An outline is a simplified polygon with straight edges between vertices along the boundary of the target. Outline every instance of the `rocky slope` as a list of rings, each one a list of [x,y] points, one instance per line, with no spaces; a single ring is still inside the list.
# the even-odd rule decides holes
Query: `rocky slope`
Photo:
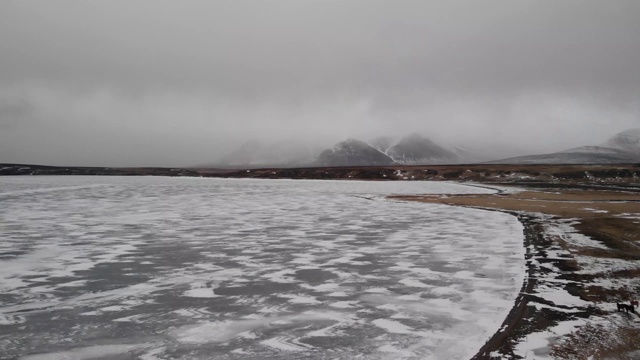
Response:
[[[391,158],[398,163],[406,165],[437,164],[457,163],[460,159],[458,155],[452,151],[448,150],[432,141],[431,140],[416,134],[412,134],[403,138],[397,143],[389,148],[386,153]]]

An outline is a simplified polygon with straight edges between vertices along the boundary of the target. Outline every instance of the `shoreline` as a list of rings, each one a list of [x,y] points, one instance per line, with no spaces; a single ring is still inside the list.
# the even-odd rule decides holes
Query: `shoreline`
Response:
[[[533,285],[532,281],[536,271],[528,264],[526,260],[531,258],[530,247],[536,234],[532,231],[533,224],[527,219],[525,219],[517,214],[512,212],[505,212],[516,217],[523,226],[523,244],[525,248],[525,260],[526,269],[523,282],[519,292],[514,300],[514,304],[508,313],[500,327],[478,351],[471,359],[473,360],[490,359],[490,354],[498,349],[501,345],[505,343],[513,331],[524,318],[527,302],[525,294],[530,293],[533,289]]]
[[[617,313],[614,299],[625,300],[636,298],[640,292],[640,282],[633,277],[640,273],[640,261],[636,266],[621,273],[606,266],[611,261],[634,261],[640,258],[639,233],[638,229],[640,193],[608,188],[604,190],[580,190],[541,186],[537,188],[519,188],[519,192],[499,191],[490,195],[430,195],[389,197],[398,200],[426,202],[504,212],[516,217],[523,226],[523,245],[525,249],[526,274],[520,291],[501,326],[473,356],[472,360],[501,359],[588,358],[587,353],[599,358],[610,356],[616,358],[629,358],[640,355],[640,315]],[[585,326],[597,333],[610,332],[609,338],[595,345],[585,346],[585,337],[589,338],[591,331],[584,331]],[[621,220],[637,230],[621,235],[607,232],[606,224],[619,225]],[[603,278],[610,282],[610,278],[624,285],[623,289],[604,285]],[[625,334],[624,342],[616,340],[618,334]],[[632,250],[624,253],[624,243]],[[629,330],[637,334],[628,335]]]

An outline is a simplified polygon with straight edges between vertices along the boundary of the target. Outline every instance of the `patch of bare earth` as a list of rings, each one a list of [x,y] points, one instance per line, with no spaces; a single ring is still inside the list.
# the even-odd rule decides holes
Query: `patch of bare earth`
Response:
[[[638,345],[638,328],[621,325],[612,329],[602,324],[593,324],[589,323],[576,331],[559,340],[552,348],[550,353],[554,358],[563,359],[627,359],[632,360],[640,358],[640,351]]]
[[[555,188],[547,186],[542,190],[524,190],[519,192],[475,195],[437,195],[397,196],[392,198],[404,200],[505,211],[516,215],[524,225],[528,273],[521,292],[500,331],[493,336],[473,359],[507,358],[512,359],[528,358],[581,359],[640,359],[640,314],[617,312],[616,303],[639,298],[640,291],[640,193],[627,191]],[[533,339],[548,343],[542,346],[533,345]],[[577,326],[561,326],[564,324],[580,324]]]

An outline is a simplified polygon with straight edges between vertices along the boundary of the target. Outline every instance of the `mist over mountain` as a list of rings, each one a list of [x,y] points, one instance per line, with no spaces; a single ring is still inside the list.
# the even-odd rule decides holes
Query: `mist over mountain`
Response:
[[[605,147],[616,149],[629,154],[634,154],[640,158],[640,128],[636,128],[623,131],[615,135],[605,142],[603,145]]]
[[[352,138],[337,143],[329,147],[312,146],[301,142],[296,139],[267,144],[259,141],[248,141],[226,155],[213,164],[219,167],[283,167],[306,166],[364,166],[397,165],[452,164],[463,162],[474,162],[475,158],[469,155],[472,153],[450,145],[442,145],[415,133],[400,138],[388,136],[375,138],[367,142]]]
[[[266,167],[270,166],[279,167],[305,166],[314,162],[322,150],[322,147],[307,143],[303,143],[296,140],[281,141],[270,143],[255,140],[246,142],[217,161],[214,165],[224,167]]]
[[[452,144],[441,141],[437,142],[419,134],[413,133],[402,137],[386,136],[376,137],[366,142],[353,137],[330,146],[302,141],[298,139],[282,140],[270,143],[259,141],[247,141],[237,148],[209,165],[216,167],[296,167],[319,166],[375,166],[398,165],[429,165],[475,163],[554,164],[595,164],[626,163],[640,161],[640,129],[631,129],[618,133],[599,145],[580,146],[557,152],[546,154],[527,155],[497,160],[495,154],[500,153],[500,149],[492,149],[490,143],[480,147],[466,144]]]
[[[488,159],[484,156],[451,144],[441,144],[416,133],[412,133],[403,137],[399,137],[386,136],[374,138],[367,143],[366,154],[368,155],[360,156],[357,162],[360,164],[366,163],[366,159],[371,158],[371,147],[384,155],[395,164],[402,165],[417,165],[470,163]],[[330,157],[323,158],[322,161],[317,163],[329,166],[343,166],[337,164],[348,163],[354,160],[347,160],[347,158],[353,159],[353,152],[338,151],[338,152],[333,151]],[[340,143],[336,147],[343,147],[346,143]],[[379,159],[383,159],[377,153],[376,155]],[[366,143],[359,141],[360,146]]]

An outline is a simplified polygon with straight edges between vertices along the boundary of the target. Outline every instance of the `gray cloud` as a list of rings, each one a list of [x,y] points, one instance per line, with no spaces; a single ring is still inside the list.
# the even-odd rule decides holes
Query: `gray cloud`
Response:
[[[176,1],[4,1],[0,6],[0,124],[13,124],[0,134],[0,161],[120,165],[182,165],[215,160],[230,147],[246,139],[264,137],[270,140],[289,137],[333,141],[350,136],[367,138],[382,134],[420,132],[440,139],[513,150],[510,154],[549,151],[601,141],[618,131],[640,126],[640,37],[640,1],[567,0],[559,2],[521,1],[383,1],[370,0]]]

